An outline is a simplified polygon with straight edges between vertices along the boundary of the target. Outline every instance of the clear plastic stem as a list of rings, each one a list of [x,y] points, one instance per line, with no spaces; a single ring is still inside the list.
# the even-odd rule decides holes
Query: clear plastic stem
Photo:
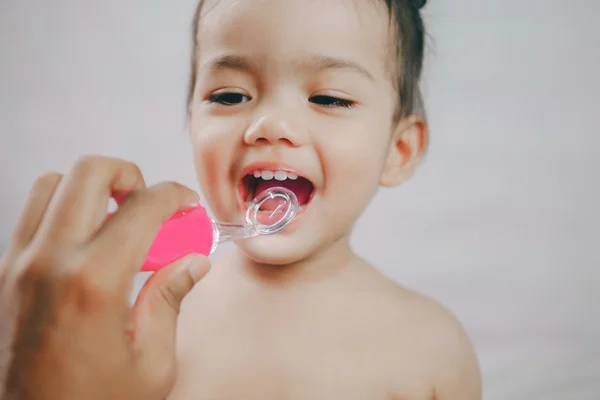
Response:
[[[214,235],[214,239],[218,244],[226,242],[249,238],[261,235],[255,225],[249,224],[220,223],[212,220],[215,237]]]

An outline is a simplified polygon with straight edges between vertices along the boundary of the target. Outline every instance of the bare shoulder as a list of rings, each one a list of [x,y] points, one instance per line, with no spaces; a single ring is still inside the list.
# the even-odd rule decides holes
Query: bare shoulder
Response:
[[[465,329],[458,319],[445,307],[436,300],[407,289],[386,278],[380,278],[378,283],[380,295],[385,296],[386,300],[380,314],[388,328],[387,333],[383,338],[392,357],[397,357],[395,362],[399,364],[407,360],[411,363],[411,367],[419,371],[420,378],[430,382],[433,399],[438,400],[482,400],[482,391],[481,374],[478,359],[471,341]],[[400,373],[398,379],[403,379]]]
[[[438,302],[426,297],[412,293],[416,315],[412,316],[415,321],[415,334],[419,335],[424,351],[423,360],[429,361],[427,368],[431,373],[436,400],[454,399],[471,400],[480,400],[482,396],[481,374],[477,357],[471,341],[463,326],[452,313]]]

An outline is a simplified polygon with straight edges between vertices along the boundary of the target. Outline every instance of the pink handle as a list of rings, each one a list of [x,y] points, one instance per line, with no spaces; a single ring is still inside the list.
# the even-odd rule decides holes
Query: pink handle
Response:
[[[164,222],[154,240],[143,264],[141,268],[142,272],[156,271],[169,264],[190,254],[200,254],[208,256],[212,250],[214,237],[213,224],[205,208],[199,205],[176,213]],[[126,197],[122,194],[113,194],[113,198],[119,206]],[[108,214],[109,219],[114,212]]]
[[[162,225],[153,243],[141,268],[141,272],[155,271],[169,264],[190,254],[200,254],[208,256],[210,254],[213,244],[213,224],[207,213],[206,209],[200,205],[196,207],[176,213],[166,221]]]

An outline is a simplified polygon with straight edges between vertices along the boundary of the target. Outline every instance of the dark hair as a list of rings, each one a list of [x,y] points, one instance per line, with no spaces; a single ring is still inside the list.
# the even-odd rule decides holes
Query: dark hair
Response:
[[[416,113],[424,117],[425,112],[422,97],[419,86],[422,71],[425,48],[425,29],[420,10],[426,4],[427,0],[383,0],[388,9],[391,25],[394,29],[395,55],[394,59],[397,72],[396,82],[399,101],[398,111],[395,116],[397,118]],[[200,0],[195,12],[192,29],[192,57],[188,96],[188,106],[190,106],[195,88],[196,78],[196,54],[198,43],[198,28],[201,17],[201,13],[205,0]]]
[[[419,86],[422,72],[425,49],[425,28],[420,9],[425,6],[427,0],[384,0],[389,12],[391,24],[394,28],[395,44],[395,68],[397,72],[396,87],[399,97],[399,107],[396,117],[401,117],[416,113],[424,117],[425,111],[421,91]]]

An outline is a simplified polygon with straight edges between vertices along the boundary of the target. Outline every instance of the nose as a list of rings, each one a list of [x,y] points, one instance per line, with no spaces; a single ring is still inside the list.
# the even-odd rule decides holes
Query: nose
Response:
[[[247,130],[244,136],[244,140],[246,144],[255,146],[260,145],[275,145],[279,144],[294,147],[299,147],[304,143],[300,133],[293,130],[288,122],[284,119],[265,115],[256,120]]]

